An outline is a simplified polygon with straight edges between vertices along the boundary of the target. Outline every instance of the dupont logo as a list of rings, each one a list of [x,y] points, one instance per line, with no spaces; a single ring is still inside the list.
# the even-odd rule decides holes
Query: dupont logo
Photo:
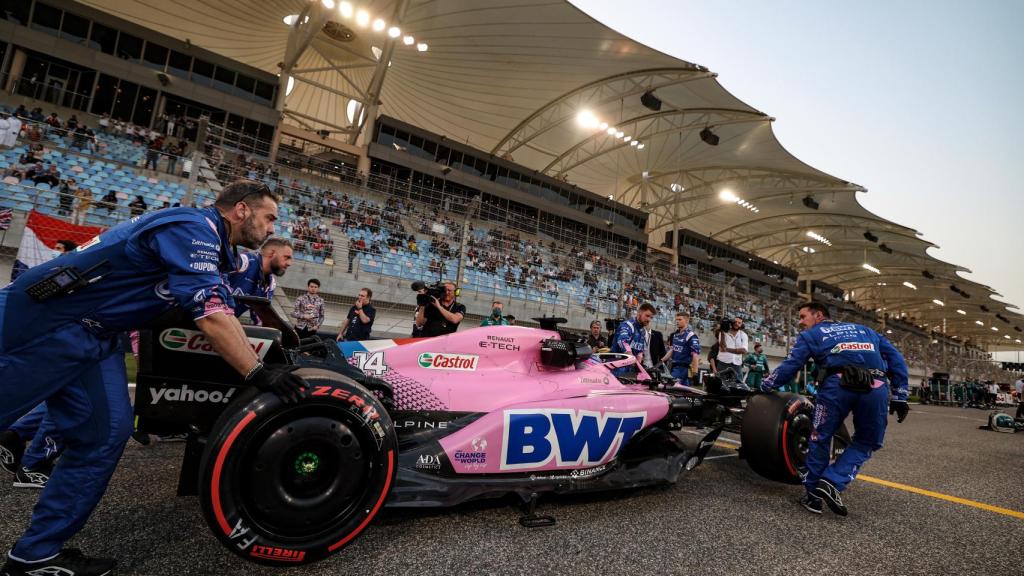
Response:
[[[461,354],[427,353],[422,353],[418,359],[419,364],[422,368],[431,369],[438,369],[462,371],[475,371],[477,368],[479,356],[475,355]]]
[[[162,347],[169,350],[192,353],[211,355],[219,355],[202,332],[175,328],[163,330],[159,336],[159,341]],[[261,360],[264,358],[273,340],[253,338],[249,337],[249,342]]]
[[[832,354],[838,353],[846,351],[873,351],[876,349],[872,343],[848,342],[838,344],[830,350]]]

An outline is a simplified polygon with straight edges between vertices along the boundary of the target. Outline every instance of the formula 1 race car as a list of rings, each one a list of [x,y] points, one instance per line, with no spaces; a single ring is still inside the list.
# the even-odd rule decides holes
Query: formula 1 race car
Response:
[[[741,455],[757,473],[774,480],[798,484],[811,426],[813,406],[805,397],[789,394],[749,394],[749,390],[712,380],[707,390],[672,386],[671,380],[647,373],[626,355],[598,355],[547,318],[541,329],[507,326],[476,328],[437,338],[343,343],[299,338],[265,300],[245,298],[263,324],[245,328],[251,344],[264,363],[295,364],[310,388],[299,404],[285,404],[274,395],[246,387],[189,321],[172,316],[142,333],[135,403],[139,433],[188,435],[178,489],[180,495],[197,494],[210,529],[230,550],[252,561],[276,565],[295,565],[319,560],[341,549],[364,530],[383,507],[446,507],[477,499],[518,495],[530,512],[519,520],[526,526],[550,525],[554,519],[532,513],[539,495],[601,491],[674,483],[681,473],[699,465],[723,429],[742,434]],[[675,432],[685,427],[704,430],[695,448],[689,448]],[[849,438],[842,432],[832,450],[837,454]],[[636,375],[616,377],[611,370],[634,369]]]

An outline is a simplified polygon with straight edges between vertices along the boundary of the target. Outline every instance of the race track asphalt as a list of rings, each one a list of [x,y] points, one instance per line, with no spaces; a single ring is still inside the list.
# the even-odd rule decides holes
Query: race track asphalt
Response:
[[[1024,538],[1024,519],[860,480],[843,495],[851,511],[847,518],[811,515],[795,504],[801,489],[760,479],[729,448],[716,448],[711,459],[670,487],[599,496],[546,499],[538,511],[558,518],[555,527],[529,530],[518,525],[519,510],[507,503],[478,503],[446,511],[386,512],[353,544],[334,557],[310,566],[281,570],[251,564],[225,551],[208,531],[195,498],[174,496],[183,443],[160,443],[146,447],[131,442],[108,491],[88,525],[71,543],[93,554],[120,557],[119,575],[267,574],[310,575],[363,574],[554,574],[849,575],[1024,574],[1020,545]],[[977,429],[987,416],[984,411],[917,405],[903,425],[891,420],[886,445],[862,470],[864,475],[1017,511],[1024,512],[1024,434],[1000,434]],[[8,547],[26,525],[37,492],[13,489],[6,481],[1,487],[0,543]]]

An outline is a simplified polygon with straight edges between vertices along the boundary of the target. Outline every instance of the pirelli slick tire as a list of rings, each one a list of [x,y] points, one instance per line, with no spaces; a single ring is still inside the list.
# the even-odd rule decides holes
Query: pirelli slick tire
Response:
[[[805,461],[813,424],[814,404],[805,397],[790,393],[771,393],[756,395],[750,398],[743,419],[741,434],[741,448],[743,456],[754,471],[765,478],[789,484],[800,484],[805,470]],[[850,437],[845,425],[840,426],[833,438],[830,459],[834,460],[849,445]]]
[[[382,507],[394,481],[397,465],[397,441],[392,421],[377,398],[353,380],[323,369],[305,368],[295,372],[309,384],[308,396],[297,404],[285,404],[273,394],[247,390],[228,407],[212,429],[200,466],[199,488],[202,513],[215,536],[233,552],[249,560],[263,564],[289,566],[315,562],[340,550],[362,533]]]

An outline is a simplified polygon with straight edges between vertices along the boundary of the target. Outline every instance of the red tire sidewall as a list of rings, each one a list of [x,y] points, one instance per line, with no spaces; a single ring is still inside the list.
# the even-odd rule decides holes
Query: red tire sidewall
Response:
[[[335,553],[361,534],[381,509],[394,481],[397,468],[397,441],[392,421],[377,398],[360,385],[342,376],[321,369],[304,369],[296,372],[310,385],[307,395],[298,406],[285,404],[273,394],[244,394],[228,408],[215,425],[208,441],[200,469],[199,490],[204,517],[216,537],[233,552],[251,561],[278,566],[292,566],[314,562]],[[251,519],[241,501],[238,485],[247,481],[248,475],[241,465],[247,442],[254,438],[263,423],[294,410],[299,414],[302,409],[323,406],[338,409],[348,425],[361,428],[354,431],[361,440],[364,452],[372,451],[367,489],[351,513],[337,529],[309,541],[298,541],[267,532]]]

